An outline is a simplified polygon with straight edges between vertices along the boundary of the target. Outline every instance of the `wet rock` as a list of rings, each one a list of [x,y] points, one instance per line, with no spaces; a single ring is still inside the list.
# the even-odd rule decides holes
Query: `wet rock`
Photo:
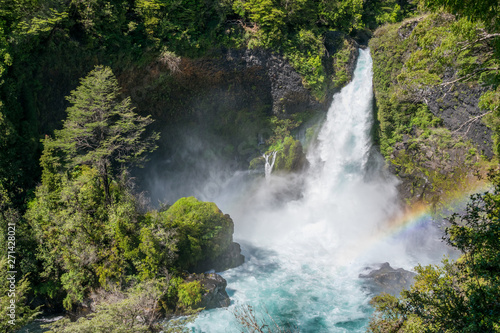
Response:
[[[186,282],[199,281],[206,290],[207,291],[203,294],[201,302],[197,304],[194,308],[203,308],[207,310],[210,309],[226,307],[230,305],[230,299],[225,289],[227,285],[227,281],[221,276],[215,273],[211,273],[207,274],[204,273],[200,274],[191,274],[186,278]]]
[[[376,293],[384,292],[395,295],[399,294],[404,289],[409,289],[414,281],[415,273],[400,268],[396,269],[392,268],[387,262],[374,267],[367,267],[368,274],[360,274],[358,278],[365,279],[367,286],[371,292]]]
[[[469,139],[480,149],[481,153],[490,158],[493,156],[492,143],[492,131],[482,121],[481,116],[486,112],[480,109],[479,104],[480,97],[488,88],[477,84],[455,83],[445,86],[440,86],[434,87],[428,91],[423,99],[433,114],[443,120],[443,125],[451,131],[461,135]]]
[[[344,74],[342,73],[337,73],[334,68],[333,57],[336,53],[340,52],[347,45],[350,51],[346,67],[342,69],[347,71],[347,83],[352,79],[356,65],[356,62],[359,55],[359,47],[363,48],[365,45],[361,45],[356,41],[344,33],[336,31],[330,31],[325,34],[324,46],[325,44],[326,53],[322,60],[325,67],[326,73],[333,82],[336,76]],[[333,87],[332,92],[339,92],[342,86]],[[331,99],[328,99],[328,105],[331,105]]]
[[[198,263],[191,271],[198,273],[205,272],[212,270],[218,272],[224,271],[228,269],[237,267],[244,263],[245,257],[241,253],[241,248],[239,244],[233,241],[229,246],[227,250],[215,259],[210,259],[204,260]]]

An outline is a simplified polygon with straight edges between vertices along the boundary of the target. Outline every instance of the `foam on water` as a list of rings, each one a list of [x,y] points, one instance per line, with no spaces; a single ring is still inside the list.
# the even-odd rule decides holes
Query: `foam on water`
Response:
[[[357,278],[364,265],[388,261],[396,267],[410,268],[422,258],[410,251],[405,239],[392,238],[374,244],[373,235],[379,233],[389,219],[398,213],[396,179],[383,170],[381,158],[372,148],[370,133],[373,121],[372,61],[368,50],[361,50],[352,82],[335,95],[326,120],[318,136],[318,144],[307,154],[311,166],[306,174],[297,176],[273,176],[267,181],[235,182],[224,191],[225,195],[214,200],[224,212],[229,213],[235,222],[235,238],[241,242],[246,261],[242,266],[221,273],[228,282],[227,289],[232,301],[229,309],[219,309],[202,312],[191,328],[193,332],[242,332],[233,313],[241,306],[252,305],[258,318],[269,321],[269,316],[278,322],[299,328],[301,332],[364,332],[371,312],[369,301],[372,297]],[[276,195],[287,189],[296,188],[299,182],[303,191],[300,198],[285,203],[275,200]],[[369,251],[360,251],[368,241],[371,245]],[[419,249],[413,252],[426,252]],[[241,183],[246,186],[234,186]]]

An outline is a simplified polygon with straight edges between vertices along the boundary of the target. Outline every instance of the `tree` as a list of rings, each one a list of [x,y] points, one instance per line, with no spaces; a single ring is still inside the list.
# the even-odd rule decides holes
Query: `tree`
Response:
[[[162,307],[171,283],[169,274],[165,277],[150,280],[133,286],[124,291],[116,290],[112,292],[103,293],[102,290],[96,292],[94,298],[96,311],[73,322],[68,318],[66,318],[44,326],[49,329],[48,333],[71,333],[75,332],[86,333],[121,333],[158,332],[163,331],[162,323],[158,321],[162,317],[164,310]],[[166,318],[170,319],[171,315],[167,314]]]
[[[496,0],[477,0],[473,1],[469,0],[425,0],[425,5],[432,9],[444,8],[446,11],[466,17],[474,21],[477,20],[483,20],[489,28],[493,30],[497,30],[500,29],[500,22],[498,19],[500,12],[500,3]]]
[[[72,105],[66,109],[68,116],[63,125],[63,129],[55,132],[55,140],[47,142],[52,146],[61,149],[65,155],[65,159],[69,166],[91,164],[98,172],[103,182],[107,205],[111,200],[109,189],[110,170],[115,162],[130,164],[139,164],[144,161],[145,153],[150,152],[156,148],[155,141],[160,137],[156,132],[146,137],[143,134],[146,127],[154,121],[149,116],[143,117],[135,113],[129,97],[120,100],[119,86],[117,80],[109,67],[97,66],[85,78],[81,79],[80,86],[73,90],[67,99]]]
[[[460,250],[463,254],[457,261],[443,260],[443,266],[417,266],[416,270],[418,274],[415,278],[415,283],[410,290],[403,291],[399,298],[386,294],[375,297],[372,302],[376,309],[375,314],[370,323],[370,332],[500,332],[500,244],[498,240],[500,236],[500,177],[491,175],[494,185],[493,189],[489,192],[473,195],[463,216],[455,214],[450,219],[450,225],[446,230],[445,240],[450,245]]]

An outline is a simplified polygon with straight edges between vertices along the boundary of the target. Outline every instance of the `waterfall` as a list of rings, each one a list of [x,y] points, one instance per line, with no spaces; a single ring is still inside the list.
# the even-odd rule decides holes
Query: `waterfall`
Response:
[[[335,95],[325,121],[319,133],[317,146],[308,153],[310,169],[301,176],[303,192],[299,199],[278,204],[272,199],[284,189],[292,188],[298,177],[276,176],[273,182],[256,183],[251,186],[232,186],[226,190],[246,188],[244,194],[228,194],[216,201],[223,211],[229,213],[235,222],[235,239],[241,243],[246,260],[242,266],[221,273],[228,282],[228,288],[232,303],[229,310],[219,309],[203,312],[191,327],[193,332],[242,332],[233,314],[238,306],[251,305],[259,318],[269,322],[269,315],[277,322],[298,327],[301,332],[365,332],[367,323],[372,311],[369,302],[372,296],[363,287],[358,275],[367,264],[388,261],[397,267],[411,268],[418,259],[409,258],[407,246],[399,239],[374,239],[390,218],[398,212],[396,184],[397,180],[383,169],[383,163],[376,163],[383,158],[373,149],[370,135],[373,119],[372,63],[369,51],[361,49],[352,81]],[[273,152],[273,159],[269,164],[269,155],[265,155],[267,179],[270,174],[277,154]]]
[[[265,179],[268,181],[270,181],[272,170],[274,166],[275,161],[277,152],[276,151],[272,151],[274,152],[267,154],[263,154],[263,156],[265,159]],[[272,156],[272,161],[273,162],[269,163],[269,157]]]

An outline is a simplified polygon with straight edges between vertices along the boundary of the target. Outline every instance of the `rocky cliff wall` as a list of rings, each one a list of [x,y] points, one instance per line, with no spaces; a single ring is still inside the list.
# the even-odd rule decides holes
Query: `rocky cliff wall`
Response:
[[[374,64],[374,86],[376,102],[377,123],[376,138],[391,170],[401,181],[399,186],[402,199],[409,204],[419,201],[438,206],[458,192],[473,188],[478,181],[478,175],[483,174],[494,155],[492,147],[492,131],[481,121],[485,112],[479,106],[480,96],[490,88],[480,83],[475,76],[464,74],[464,63],[477,68],[481,66],[481,54],[488,45],[465,52],[455,47],[457,43],[467,44],[458,37],[454,44],[450,42],[449,37],[459,22],[451,15],[435,14],[407,20],[401,23],[383,26],[376,31],[370,43]]]

